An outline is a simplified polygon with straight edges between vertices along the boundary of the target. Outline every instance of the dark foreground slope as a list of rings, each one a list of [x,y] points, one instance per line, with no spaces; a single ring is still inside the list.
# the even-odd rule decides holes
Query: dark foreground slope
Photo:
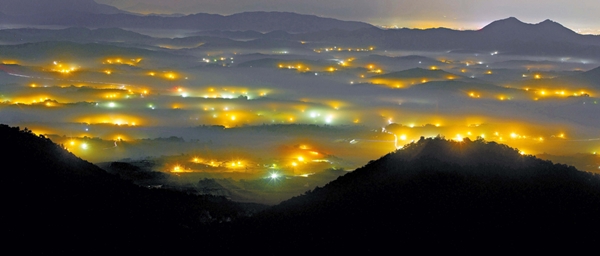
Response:
[[[522,249],[551,250],[558,247],[579,249],[597,244],[600,240],[600,176],[578,171],[575,168],[521,155],[516,149],[484,140],[458,142],[448,141],[441,138],[431,138],[418,141],[335,180],[327,185],[286,201],[264,213],[248,227],[248,233],[263,233],[261,240],[267,241],[275,247],[301,250],[316,249],[337,252],[346,251],[350,252],[419,249],[424,251],[453,249],[472,250],[483,248],[487,251]],[[255,226],[264,227],[257,232]]]
[[[4,148],[1,158],[3,164],[3,230],[7,237],[4,241],[10,251],[54,254],[54,252],[80,253],[120,253],[149,254],[259,252],[263,254],[280,255],[287,252],[334,253],[437,251],[459,250],[477,252],[515,251],[525,248],[538,251],[565,248],[571,251],[596,246],[600,240],[600,176],[578,171],[574,168],[522,155],[515,149],[484,140],[455,142],[439,138],[421,139],[341,177],[322,188],[318,188],[284,202],[252,217],[242,217],[240,206],[216,197],[199,197],[172,191],[142,188],[120,179],[73,155],[47,139],[0,124],[0,143]]]
[[[14,251],[24,255],[28,252],[54,254],[58,252],[96,253],[103,252],[119,253],[132,252],[170,252],[182,248],[173,245],[189,243],[208,234],[210,228],[240,216],[244,211],[236,204],[219,197],[205,196],[201,197],[168,190],[148,189],[134,185],[106,172],[94,165],[78,158],[47,139],[37,136],[26,130],[0,125],[0,145],[5,148],[0,155],[3,164],[2,173],[2,217],[2,230],[5,235],[4,244]]]

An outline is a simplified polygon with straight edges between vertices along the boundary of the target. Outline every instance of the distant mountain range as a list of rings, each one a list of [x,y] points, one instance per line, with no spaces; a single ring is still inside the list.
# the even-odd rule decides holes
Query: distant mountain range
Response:
[[[7,24],[73,26],[81,27],[104,28],[117,27],[130,28],[167,29],[212,30],[221,30],[240,31],[251,30],[265,32],[280,30],[297,33],[334,29],[355,30],[355,29],[373,27],[372,25],[366,23],[353,21],[344,21],[328,18],[285,12],[246,12],[226,16],[214,14],[201,13],[183,16],[144,15],[129,13],[107,5],[98,4],[91,0],[58,0],[54,1],[38,0],[7,0],[0,3],[0,22]]]
[[[30,16],[54,14],[60,15],[61,13],[64,15],[73,12],[104,14],[108,14],[129,13],[109,5],[99,4],[92,0],[3,0],[0,4],[0,13],[16,16]]]
[[[377,28],[365,28],[351,31],[339,30],[333,30],[299,34],[279,34],[274,38],[293,40],[300,40],[308,42],[326,42],[338,45],[351,46],[359,46],[372,45],[385,49],[413,50],[441,51],[462,53],[485,54],[548,56],[567,56],[592,57],[596,58],[600,56],[600,36],[578,34],[566,28],[558,23],[547,20],[537,24],[530,24],[524,23],[515,18],[509,18],[502,20],[496,21],[477,31],[460,31],[443,28],[429,29],[405,29],[384,30]]]
[[[228,43],[231,47],[272,45],[278,47],[295,47],[285,41],[316,43],[354,47],[375,46],[380,49],[404,50],[441,51],[460,53],[543,56],[600,58],[600,36],[578,34],[556,22],[548,20],[535,24],[527,24],[513,17],[493,22],[478,31],[458,31],[444,28],[428,29],[396,29],[384,30],[363,22],[346,21],[287,12],[246,12],[226,16],[202,13],[182,16],[144,15],[125,12],[111,6],[98,4],[92,0],[58,0],[54,1],[36,0],[5,0],[0,3],[0,22],[5,24],[40,25],[52,25],[68,27],[149,29],[179,29],[197,31],[196,35],[234,39],[263,40],[255,43],[242,44]],[[112,29],[108,35],[107,30],[81,31],[76,35],[70,36],[64,32],[72,33],[75,31],[63,31],[63,34],[49,35],[40,34],[44,39],[62,38],[66,40],[103,40],[119,35],[119,39],[148,43],[149,38]],[[273,39],[281,40],[277,43],[272,43]],[[217,42],[217,46],[224,42]]]

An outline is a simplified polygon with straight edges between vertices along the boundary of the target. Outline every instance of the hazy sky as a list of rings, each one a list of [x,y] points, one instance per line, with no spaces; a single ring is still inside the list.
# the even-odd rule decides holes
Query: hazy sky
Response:
[[[443,27],[473,29],[482,27],[495,20],[513,16],[527,23],[537,23],[547,19],[556,21],[574,30],[586,33],[600,33],[600,1],[596,0],[504,0],[500,1],[480,0],[329,0],[176,0],[165,1],[161,0],[97,0],[95,2],[109,4],[125,10],[140,12],[171,13],[205,13],[230,14],[246,11],[288,11],[306,14],[311,14],[347,20],[356,20],[368,22],[377,25],[396,25],[400,27],[416,27],[420,28],[435,27]]]

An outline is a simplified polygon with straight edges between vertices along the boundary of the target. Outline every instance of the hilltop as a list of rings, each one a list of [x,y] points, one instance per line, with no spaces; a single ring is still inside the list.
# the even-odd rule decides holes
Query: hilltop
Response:
[[[269,222],[268,234],[275,244],[281,243],[283,248],[302,241],[322,250],[365,252],[385,251],[391,247],[426,247],[452,249],[487,248],[501,244],[504,249],[510,250],[518,247],[531,248],[551,244],[560,247],[598,243],[600,222],[596,217],[600,212],[600,176],[579,171],[573,167],[545,161],[529,155],[521,155],[518,150],[507,146],[482,140],[456,142],[437,137],[419,140],[343,176],[321,188],[317,188],[302,195],[281,203],[261,215],[256,223]],[[278,239],[291,229],[299,240]],[[354,246],[341,248],[341,244]]]
[[[11,234],[6,242],[11,246],[24,246],[17,249],[22,252],[117,252],[162,252],[171,251],[175,248],[155,247],[153,243],[170,243],[184,241],[199,231],[208,229],[210,225],[234,219],[244,214],[244,209],[238,205],[221,197],[207,196],[198,196],[165,189],[150,189],[138,186],[108,173],[96,166],[77,157],[43,136],[36,136],[28,130],[0,125],[0,143],[9,149],[2,154],[2,160],[12,168],[5,169],[3,181],[6,200],[5,217],[5,231]],[[32,242],[36,246],[25,246]]]
[[[39,247],[30,247],[20,250],[52,252],[154,252],[171,253],[175,251],[222,252],[256,251],[256,244],[267,243],[270,251],[293,250],[297,252],[381,252],[396,248],[422,248],[430,245],[430,250],[483,249],[501,245],[504,250],[540,248],[549,244],[558,247],[581,249],[600,240],[600,176],[579,171],[573,167],[554,163],[519,153],[517,149],[481,139],[457,142],[438,137],[421,139],[330,182],[284,202],[252,217],[245,217],[240,206],[221,198],[212,196],[196,196],[174,191],[139,187],[108,173],[94,165],[78,158],[43,136],[37,136],[28,131],[1,125],[0,130],[0,143],[11,150],[2,154],[6,164],[17,167],[6,171],[5,188],[12,194],[8,199],[7,217],[9,221],[7,232],[11,233],[10,244],[37,243]]]

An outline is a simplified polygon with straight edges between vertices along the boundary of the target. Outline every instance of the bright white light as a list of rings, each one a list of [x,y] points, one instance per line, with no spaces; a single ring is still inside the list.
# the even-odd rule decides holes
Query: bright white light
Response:
[[[277,180],[279,178],[279,174],[275,172],[274,172],[270,174],[269,177],[271,180]]]

